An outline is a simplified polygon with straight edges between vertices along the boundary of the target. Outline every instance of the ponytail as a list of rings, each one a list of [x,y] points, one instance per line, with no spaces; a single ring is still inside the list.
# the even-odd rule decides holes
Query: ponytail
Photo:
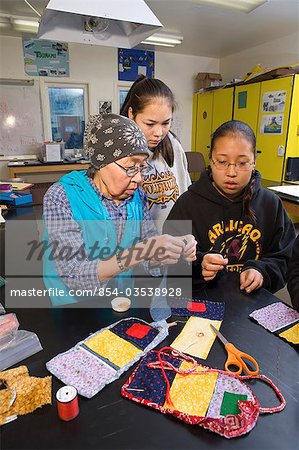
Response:
[[[256,226],[256,216],[254,211],[251,207],[251,201],[254,193],[255,187],[255,177],[254,172],[256,171],[253,171],[251,177],[251,178],[244,191],[243,198],[243,208],[245,216],[247,216]]]

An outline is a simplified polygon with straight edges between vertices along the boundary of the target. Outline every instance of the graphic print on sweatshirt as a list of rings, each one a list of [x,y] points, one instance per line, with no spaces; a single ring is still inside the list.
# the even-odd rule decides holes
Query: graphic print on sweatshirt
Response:
[[[173,172],[169,169],[160,172],[155,169],[155,172],[150,174],[144,178],[142,188],[146,194],[148,201],[149,205],[149,209],[151,209],[153,205],[161,205],[162,208],[166,208],[168,202],[172,201],[174,204],[179,196],[179,189],[176,178]]]
[[[215,251],[221,254],[224,258],[228,258],[229,261],[226,267],[226,271],[241,272],[244,264],[247,260],[259,260],[261,253],[261,231],[253,226],[251,223],[244,223],[243,220],[229,220],[224,222],[222,221],[215,224],[208,230],[208,238],[212,245],[209,251]]]

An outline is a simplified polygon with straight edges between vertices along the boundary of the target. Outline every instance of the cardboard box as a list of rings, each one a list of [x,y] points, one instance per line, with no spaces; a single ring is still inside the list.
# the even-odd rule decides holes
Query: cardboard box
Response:
[[[222,81],[222,75],[217,73],[213,73],[199,72],[195,78],[195,92],[199,91],[202,88],[207,88],[213,86],[220,86]]]

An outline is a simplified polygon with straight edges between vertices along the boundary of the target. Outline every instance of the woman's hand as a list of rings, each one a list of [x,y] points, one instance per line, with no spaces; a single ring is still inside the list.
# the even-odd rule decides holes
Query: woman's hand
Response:
[[[240,288],[241,290],[245,290],[246,293],[249,293],[263,286],[263,276],[258,270],[251,268],[241,272],[240,277]]]
[[[181,237],[183,241],[184,245],[184,247],[181,255],[184,260],[188,262],[192,262],[196,260],[196,249],[197,241],[196,241],[194,236],[190,234]]]
[[[161,265],[176,264],[180,258],[184,249],[186,245],[183,241],[182,237],[174,237],[167,234],[163,234],[165,235],[155,236],[149,239],[146,244],[146,251],[145,249],[146,258],[150,261],[152,266],[157,265]]]
[[[228,259],[223,257],[221,254],[208,253],[203,257],[202,264],[202,275],[205,281],[210,281],[215,278],[219,270],[223,270],[223,269],[228,262]]]

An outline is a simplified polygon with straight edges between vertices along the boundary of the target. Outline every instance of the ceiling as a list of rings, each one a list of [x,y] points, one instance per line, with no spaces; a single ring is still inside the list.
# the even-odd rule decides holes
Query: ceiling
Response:
[[[227,56],[258,45],[299,31],[299,0],[271,0],[248,14],[222,7],[209,6],[200,4],[200,0],[145,0],[148,5],[164,26],[164,31],[168,33],[182,35],[184,39],[182,44],[172,49],[168,48],[148,46],[149,48],[167,52],[219,58]],[[16,16],[37,18],[37,14],[22,0],[0,0],[0,13],[10,14]],[[32,6],[41,14],[49,0],[29,0]],[[18,32],[9,30],[5,31],[0,30],[2,34],[21,36]],[[123,0],[129,7],[131,0]],[[299,54],[299,41],[298,43],[298,56]]]

